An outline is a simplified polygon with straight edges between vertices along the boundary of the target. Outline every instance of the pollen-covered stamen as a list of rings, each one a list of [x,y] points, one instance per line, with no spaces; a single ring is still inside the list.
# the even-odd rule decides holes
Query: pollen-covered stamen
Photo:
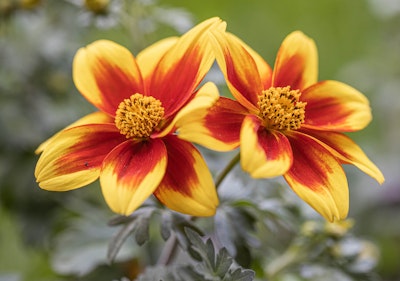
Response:
[[[262,92],[259,96],[258,106],[260,110],[259,115],[263,120],[266,127],[269,128],[283,131],[288,130],[295,130],[300,128],[305,118],[305,110],[306,102],[300,102],[299,100],[301,93],[297,90],[291,90],[289,85],[286,87],[272,87]]]
[[[150,96],[145,96],[137,93],[121,102],[116,112],[115,123],[121,134],[125,135],[128,138],[148,138],[150,135],[161,121],[164,115],[164,110],[161,101]]]

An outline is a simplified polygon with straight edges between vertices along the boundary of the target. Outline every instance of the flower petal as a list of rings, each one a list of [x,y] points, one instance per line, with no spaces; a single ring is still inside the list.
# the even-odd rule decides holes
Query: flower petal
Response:
[[[241,152],[240,150],[241,160],[241,164],[244,171],[249,172],[252,177],[257,178],[268,178],[278,176],[283,174],[292,166],[292,151],[288,139],[281,132],[265,129],[262,125],[260,119],[253,115],[248,115],[244,120],[240,134]]]
[[[229,88],[235,98],[244,106],[253,112],[257,111],[258,96],[264,89],[263,83],[265,79],[261,80],[261,75],[266,75],[265,65],[260,62],[260,56],[252,57],[255,53],[253,50],[250,54],[248,46],[243,46],[241,41],[236,37],[230,34],[217,29],[210,32],[213,36],[214,40],[212,41],[218,64],[225,77]],[[258,66],[263,71],[262,74],[258,68]]]
[[[211,82],[207,82],[198,90],[192,100],[182,108],[179,111],[174,118],[160,133],[155,133],[151,136],[154,138],[162,137],[170,133],[174,129],[183,128],[190,125],[195,122],[202,119],[205,115],[207,111],[217,100],[219,96],[218,89],[215,84]],[[184,129],[183,136],[186,133],[190,133],[191,127],[186,130]]]
[[[47,190],[56,191],[65,191],[75,189],[86,185],[96,180],[99,176],[102,163],[107,154],[117,145],[127,139],[119,133],[114,124],[91,124],[71,128],[62,131],[47,144],[38,161],[35,171],[35,175],[40,187]]]
[[[362,171],[378,181],[381,185],[384,181],[384,177],[382,173],[379,169],[367,156],[357,144],[347,136],[343,134],[334,132],[320,131],[310,131],[310,130],[306,133],[311,135],[326,145],[328,149],[330,149],[332,154],[339,158],[343,163],[355,165],[357,167]]]
[[[87,115],[78,120],[66,127],[62,130],[51,137],[41,144],[39,146],[35,151],[35,154],[40,154],[54,138],[60,134],[63,130],[74,127],[82,125],[91,124],[113,123],[114,123],[114,119],[108,115],[104,113],[99,111],[100,112],[95,112]]]
[[[104,198],[111,209],[118,214],[129,215],[143,203],[154,191],[164,176],[167,164],[167,154],[165,146],[160,139],[156,139],[146,142],[138,142],[126,141],[117,147],[105,158],[100,177],[100,182]]]
[[[289,86],[294,90],[302,90],[317,82],[318,76],[318,55],[316,46],[314,41],[299,31],[295,31],[287,36],[282,43],[278,52],[274,68],[272,83],[274,87],[282,87]]]
[[[331,222],[337,220],[344,219],[347,215],[349,207],[349,196],[347,179],[342,167],[335,156],[331,154],[328,150],[313,138],[298,132],[291,132],[289,139],[291,143],[294,158],[292,167],[284,176],[287,182],[297,195],[312,207],[326,219]]]
[[[227,33],[232,38],[237,41],[237,44],[241,44],[251,56],[256,64],[261,81],[263,85],[263,89],[267,89],[271,86],[272,74],[272,70],[268,63],[255,51],[238,37],[231,33]]]
[[[86,47],[78,50],[73,61],[73,77],[76,87],[84,97],[99,109],[113,116],[119,104],[125,99],[136,93],[145,94],[141,74],[133,56],[125,47],[111,41],[105,40],[100,40],[94,42]]]
[[[221,23],[220,18],[212,18],[201,23],[190,30],[179,39],[164,55],[154,70],[150,83],[150,94],[161,101],[165,110],[165,119],[172,115],[186,103],[211,67],[215,58],[211,48],[207,34],[210,29],[217,28]]]
[[[136,58],[137,64],[138,64],[144,81],[145,81],[146,86],[150,81],[147,80],[153,75],[154,70],[162,57],[178,40],[179,37],[170,37],[159,41],[148,47],[137,54]]]
[[[217,102],[213,105],[203,117],[193,122],[188,122],[182,125],[178,130],[178,136],[183,139],[197,143],[207,148],[219,151],[227,151],[235,149],[240,145],[240,130],[244,118],[249,111],[236,101],[224,97],[220,97]]]
[[[368,100],[364,95],[348,85],[337,81],[322,81],[306,89],[301,96],[301,100],[307,102],[305,110],[306,119],[303,127],[318,130],[324,130],[346,132],[356,131],[365,128],[372,119],[371,111]]]
[[[169,135],[163,139],[168,151],[168,163],[166,173],[161,183],[154,194],[162,203],[172,210],[194,216],[211,216],[215,214],[218,203],[218,199],[214,183],[212,177],[206,164],[198,150],[190,143],[179,139],[175,136]]]
[[[178,112],[174,119],[167,128],[162,131],[159,135],[154,135],[157,137],[165,136],[175,127],[179,138],[192,142],[195,142],[206,147],[222,151],[227,151],[236,148],[239,144],[239,134],[242,120],[247,110],[241,106],[238,102],[224,98],[220,98],[226,107],[225,109],[221,107],[221,112],[216,112],[220,109],[215,103],[222,105],[222,102],[217,100],[219,96],[217,87],[213,83],[208,82],[198,90],[195,97],[184,107]]]

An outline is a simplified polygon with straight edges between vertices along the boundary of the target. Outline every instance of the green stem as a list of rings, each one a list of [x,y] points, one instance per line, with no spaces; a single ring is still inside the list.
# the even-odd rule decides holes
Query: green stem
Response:
[[[302,254],[304,250],[305,249],[301,249],[298,245],[292,245],[289,249],[280,256],[274,260],[267,266],[266,271],[269,280],[278,280],[278,277],[280,273],[289,268],[295,264],[297,264],[302,258]]]
[[[231,160],[224,169],[217,177],[215,181],[215,185],[217,189],[225,178],[229,173],[235,166],[240,160],[240,152],[238,152]]]

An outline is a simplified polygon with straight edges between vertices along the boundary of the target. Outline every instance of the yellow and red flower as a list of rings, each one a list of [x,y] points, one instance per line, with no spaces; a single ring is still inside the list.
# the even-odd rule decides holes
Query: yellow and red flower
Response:
[[[36,167],[35,175],[41,188],[53,191],[64,191],[79,188],[92,182],[99,178],[104,198],[113,211],[120,214],[129,215],[153,193],[165,206],[176,211],[197,216],[209,216],[214,214],[218,203],[217,193],[210,173],[204,160],[198,150],[190,143],[190,139],[177,135],[176,131],[181,127],[190,126],[191,121],[205,115],[207,109],[219,98],[218,90],[214,84],[209,83],[199,86],[215,59],[208,33],[214,29],[223,29],[225,25],[217,18],[212,18],[198,25],[179,38],[168,38],[158,42],[138,54],[136,58],[125,48],[113,42],[104,40],[97,41],[78,51],[73,61],[73,78],[76,86],[82,95],[99,110],[84,117],[60,132],[41,145],[36,152],[41,154]]]
[[[238,38],[231,34],[217,29],[212,31],[217,61],[225,77],[228,86],[236,101],[223,97],[210,109],[207,116],[191,126],[191,131],[182,131],[182,135],[190,136],[198,134],[207,135],[197,141],[202,145],[220,151],[225,151],[240,147],[240,156],[242,168],[255,178],[267,178],[283,175],[290,186],[299,196],[329,221],[342,219],[347,216],[349,200],[347,179],[341,164],[353,164],[382,184],[384,180],[383,175],[364,153],[344,132],[353,132],[364,128],[371,120],[371,112],[367,98],[352,87],[337,81],[318,81],[318,64],[317,51],[314,41],[298,31],[292,33],[285,38],[279,50],[273,70],[258,54]]]

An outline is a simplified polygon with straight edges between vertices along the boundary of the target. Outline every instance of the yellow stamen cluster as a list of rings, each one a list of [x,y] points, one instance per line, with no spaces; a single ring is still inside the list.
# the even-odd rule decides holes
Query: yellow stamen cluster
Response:
[[[149,96],[144,96],[137,93],[121,102],[116,112],[115,123],[121,134],[125,135],[128,138],[148,138],[150,135],[161,121],[164,115],[164,109],[161,102],[153,97]]]
[[[264,121],[264,125],[268,128],[274,129],[282,131],[299,129],[304,122],[305,116],[305,110],[306,102],[300,102],[299,100],[301,93],[297,90],[291,90],[289,85],[286,87],[272,87],[262,92],[259,96],[258,106],[260,110],[259,115]]]

